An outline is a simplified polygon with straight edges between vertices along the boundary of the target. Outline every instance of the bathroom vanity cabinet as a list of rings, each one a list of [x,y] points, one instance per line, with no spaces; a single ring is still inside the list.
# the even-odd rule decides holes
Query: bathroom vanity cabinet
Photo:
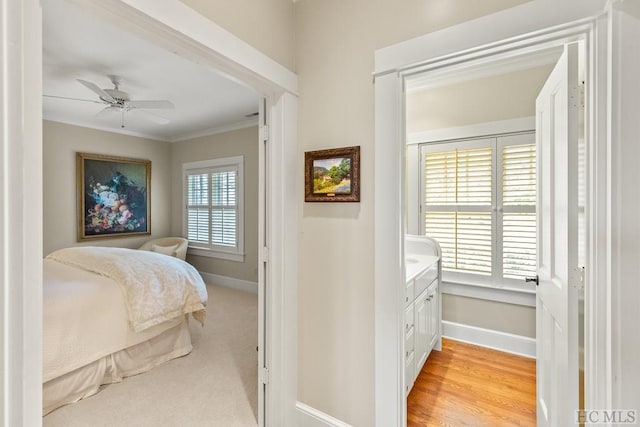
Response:
[[[430,353],[433,349],[441,350],[441,309],[440,286],[441,269],[440,262],[440,248],[436,242],[423,236],[406,236],[407,242],[405,246],[405,266],[406,272],[405,305],[405,392],[408,394]]]

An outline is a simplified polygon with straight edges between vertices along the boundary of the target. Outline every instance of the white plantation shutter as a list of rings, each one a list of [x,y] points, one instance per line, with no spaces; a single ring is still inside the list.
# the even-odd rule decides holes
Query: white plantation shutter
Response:
[[[527,276],[536,276],[536,214],[535,210],[536,202],[536,150],[535,143],[530,144],[508,145],[503,145],[501,154],[502,164],[502,195],[503,215],[502,220],[503,252],[502,257],[503,269],[502,273],[505,278],[522,279]]]
[[[447,143],[423,149],[424,167],[424,233],[437,239],[441,245],[443,254],[443,268],[452,271],[488,275],[492,274],[492,251],[493,247],[492,224],[493,176],[493,153],[490,139],[471,144],[461,144],[455,147]]]
[[[448,281],[468,280],[497,285],[509,284],[524,285],[523,277],[535,275],[536,267],[536,156],[532,133],[508,136],[423,145],[421,149],[423,202],[422,215],[423,232],[437,240],[441,244],[443,267]]]
[[[212,180],[212,218],[211,222],[212,236],[212,243],[219,245],[236,246],[237,218],[236,189],[236,183],[237,169],[226,171],[216,171],[211,174]]]
[[[231,158],[192,163],[183,165],[186,185],[186,204],[185,227],[186,235],[191,247],[238,254],[241,250],[242,220],[241,215],[242,187],[241,189],[242,157]]]
[[[535,276],[536,272],[536,213],[505,213],[503,219],[503,276],[516,279],[528,276]]]

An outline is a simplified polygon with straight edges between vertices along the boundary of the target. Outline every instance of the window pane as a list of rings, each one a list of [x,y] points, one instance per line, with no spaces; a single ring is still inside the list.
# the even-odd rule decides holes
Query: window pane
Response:
[[[461,150],[457,150],[457,201],[459,205],[490,205],[492,202],[492,150],[490,146],[485,148]]]
[[[428,204],[443,205],[449,205],[456,204],[456,150],[452,151],[440,152],[428,152],[425,156],[425,202]]]
[[[209,208],[195,208],[189,207],[187,210],[187,237],[189,241],[196,242],[209,243]]]
[[[212,204],[220,206],[236,206],[236,171],[227,171],[225,172],[216,172],[212,174]]]
[[[508,278],[521,279],[527,276],[534,276],[536,272],[536,213],[505,213],[503,219],[503,276]]]
[[[446,269],[455,269],[456,263],[456,229],[455,231],[456,216],[456,212],[427,212],[425,215],[425,234],[437,240],[441,247],[442,253],[442,267]]]
[[[490,275],[492,264],[492,214],[483,212],[426,212],[425,217],[425,233],[434,238],[440,243],[443,254],[443,268],[453,271]]]
[[[490,205],[492,201],[492,147],[473,149],[456,149],[448,151],[434,152],[426,152],[425,157],[425,202],[429,205]]]
[[[196,174],[194,175],[188,175],[187,180],[187,205],[206,205],[209,203],[208,198],[209,174]]]
[[[503,148],[502,153],[503,205],[507,206],[530,205],[536,206],[536,148],[535,144],[526,144],[524,145],[517,145],[507,146]]]
[[[235,208],[214,208],[212,211],[212,244],[230,246],[236,246],[237,238],[237,212]]]

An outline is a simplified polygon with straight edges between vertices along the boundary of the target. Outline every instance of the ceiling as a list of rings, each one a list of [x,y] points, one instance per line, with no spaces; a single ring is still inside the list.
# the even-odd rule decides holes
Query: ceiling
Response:
[[[84,12],[63,0],[47,0],[43,5],[43,94],[97,101],[99,96],[80,83],[76,79],[89,81],[104,89],[113,89],[109,75],[121,76],[120,90],[127,92],[132,100],[169,100],[175,105],[175,109],[132,110],[124,114],[125,128],[121,128],[121,113],[99,114],[107,105],[93,102],[43,97],[43,119],[172,142],[257,124],[257,117],[245,117],[258,111],[259,94],[253,90],[229,79],[211,69],[190,61]],[[170,120],[168,124],[158,124],[158,118],[153,115]]]

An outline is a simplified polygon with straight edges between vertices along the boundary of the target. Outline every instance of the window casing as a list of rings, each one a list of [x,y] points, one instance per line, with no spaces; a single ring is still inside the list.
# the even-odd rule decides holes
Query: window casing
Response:
[[[524,277],[536,275],[536,162],[534,133],[527,133],[449,142],[425,144],[421,146],[421,232],[437,239],[443,250],[443,279],[448,282],[531,290],[535,286],[524,283]]]
[[[232,157],[187,163],[183,165],[184,199],[183,223],[184,227],[183,231],[184,235],[189,241],[189,251],[193,254],[221,258],[236,261],[244,261],[243,244],[244,219],[243,210],[243,165],[244,161],[242,156]]]

